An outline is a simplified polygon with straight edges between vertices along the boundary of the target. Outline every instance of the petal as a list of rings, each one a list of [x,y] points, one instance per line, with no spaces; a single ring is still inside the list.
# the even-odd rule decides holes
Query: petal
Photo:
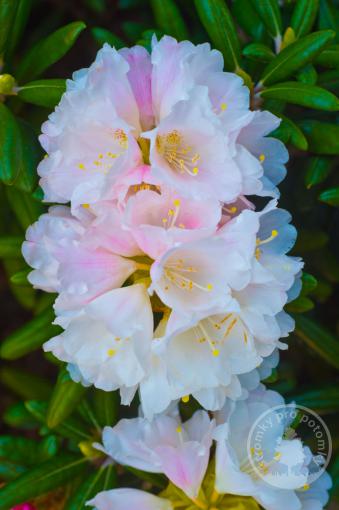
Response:
[[[96,510],[129,510],[133,509],[144,510],[172,510],[172,506],[169,501],[140,490],[124,488],[101,492],[94,497],[91,501],[87,502],[87,505],[95,506]]]

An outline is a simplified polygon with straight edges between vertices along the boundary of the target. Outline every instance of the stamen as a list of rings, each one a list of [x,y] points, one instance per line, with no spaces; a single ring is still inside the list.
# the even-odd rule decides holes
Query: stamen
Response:
[[[116,350],[111,348],[112,349],[108,349],[107,354],[109,357],[113,357],[116,353]]]
[[[258,238],[256,242],[257,246],[259,246],[268,243],[274,239],[274,238],[278,236],[278,231],[274,229],[271,233],[271,236],[263,240],[262,240]]]
[[[83,203],[85,204],[82,204],[82,207],[85,209],[89,209],[90,207],[91,206],[87,203]]]
[[[260,162],[264,162],[266,158],[266,157],[263,153],[259,155],[259,158]]]
[[[198,175],[199,169],[196,165],[201,156],[197,153],[190,155],[193,151],[193,147],[184,144],[182,135],[176,130],[174,130],[166,135],[157,135],[156,140],[156,149],[164,158],[171,167],[172,169],[181,173],[187,173],[192,176]]]
[[[227,108],[227,104],[226,102],[222,102],[220,105],[220,109],[223,111],[225,111]]]
[[[184,396],[183,396],[181,400],[182,400],[183,403],[188,403],[190,399],[190,396],[188,395]]]
[[[237,322],[237,318],[236,318],[232,320],[227,329],[224,335],[224,339],[228,336],[233,328]]]

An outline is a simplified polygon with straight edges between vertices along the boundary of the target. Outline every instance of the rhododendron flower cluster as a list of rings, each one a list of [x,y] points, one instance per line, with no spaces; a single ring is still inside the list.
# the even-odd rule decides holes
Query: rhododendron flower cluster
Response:
[[[61,101],[42,128],[41,143],[47,154],[38,167],[45,201],[68,205],[54,205],[28,230],[22,253],[34,269],[28,278],[35,287],[58,294],[55,304],[56,320],[65,330],[43,347],[68,364],[74,380],[108,391],[120,389],[122,403],[129,404],[139,388],[144,415],[148,418],[165,410],[172,401],[192,395],[208,410],[216,411],[223,407],[227,398],[245,398],[248,390],[258,383],[261,363],[273,367],[277,349],[286,347],[279,341],[293,329],[293,321],[283,310],[284,305],[298,294],[302,261],[287,255],[297,237],[287,212],[278,208],[276,186],[284,177],[287,151],[281,142],[267,135],[279,125],[279,119],[270,113],[250,110],[248,89],[238,75],[223,72],[223,56],[207,44],[197,45],[164,37],[159,41],[154,38],[151,55],[140,46],[118,51],[105,44],[91,67],[75,72]],[[255,196],[271,197],[264,208],[255,208]]]
[[[273,425],[263,451],[264,460],[257,462],[263,476],[258,476],[249,461],[246,448],[248,435],[254,422],[264,412],[276,406],[284,406],[284,400],[278,393],[268,390],[262,385],[248,394],[247,399],[227,404],[211,419],[206,411],[199,410],[183,424],[177,409],[171,409],[171,414],[162,414],[149,423],[145,418],[123,419],[114,427],[105,427],[103,434],[103,446],[95,445],[118,463],[153,473],[164,473],[171,483],[158,497],[133,489],[123,488],[100,492],[91,503],[99,510],[113,509],[122,510],[135,507],[141,510],[184,509],[221,509],[278,510],[321,510],[328,500],[328,490],[331,486],[330,476],[325,471],[309,488],[310,464],[314,454],[298,439],[284,438],[285,425],[279,420],[272,420]],[[295,479],[291,485],[291,477],[282,477],[278,488],[266,482],[270,475],[286,467],[289,459],[295,467]],[[215,460],[210,448],[215,439]]]

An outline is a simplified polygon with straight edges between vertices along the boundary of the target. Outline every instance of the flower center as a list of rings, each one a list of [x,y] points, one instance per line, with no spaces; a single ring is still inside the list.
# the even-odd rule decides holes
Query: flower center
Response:
[[[106,174],[108,173],[114,163],[115,160],[125,153],[129,146],[128,137],[124,130],[119,128],[119,129],[112,130],[113,143],[110,150],[106,152],[102,152],[98,153],[95,159],[91,163],[87,164],[80,161],[77,165],[77,168],[82,171],[102,172]]]
[[[188,174],[195,177],[199,172],[198,163],[200,159],[200,155],[194,151],[193,147],[189,145],[186,145],[181,134],[176,130],[174,130],[165,135],[157,135],[156,140],[156,148],[158,153],[162,155],[169,165],[173,170],[182,174]]]
[[[205,285],[200,284],[191,277],[192,274],[196,274],[199,272],[197,267],[185,265],[184,259],[178,259],[175,261],[171,261],[166,264],[164,268],[164,275],[166,280],[179,288],[191,291],[195,288],[200,290],[209,292],[213,289],[213,285],[209,283]],[[165,287],[165,290],[168,290],[168,287]]]

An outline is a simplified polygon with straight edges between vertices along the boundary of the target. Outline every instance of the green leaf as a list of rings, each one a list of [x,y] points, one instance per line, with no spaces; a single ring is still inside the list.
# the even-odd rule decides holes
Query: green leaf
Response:
[[[19,464],[11,460],[5,459],[0,459],[0,477],[1,481],[9,481],[13,480],[25,472],[27,469],[26,467]]]
[[[318,76],[317,72],[315,68],[312,64],[307,65],[301,69],[300,69],[296,75],[297,80],[300,82],[307,84],[315,85],[317,82]]]
[[[240,45],[235,25],[229,10],[224,0],[195,0],[195,5],[201,21],[209,35],[214,46],[223,53],[225,64],[225,68],[232,71],[240,69],[239,61],[241,56],[240,51]]]
[[[272,86],[260,91],[259,95],[265,99],[270,99],[283,100],[289,103],[295,104],[310,108],[328,111],[339,111],[339,101],[336,96],[320,87],[298,82],[284,82]]]
[[[302,277],[302,285],[301,296],[305,296],[313,292],[317,287],[318,283],[316,278],[310,274],[305,272],[303,272]]]
[[[63,437],[71,439],[77,442],[82,441],[94,440],[93,439],[90,433],[87,429],[85,424],[79,419],[72,416],[63,421],[61,425],[55,427],[54,432],[62,436]],[[46,423],[47,412],[48,406],[47,402],[44,402],[36,400],[31,400],[25,403],[25,407],[34,418],[45,425]]]
[[[328,28],[333,29],[336,33],[336,40],[339,41],[338,29],[339,21],[339,14],[337,8],[333,5],[327,0],[320,0],[319,21],[319,28],[324,29]]]
[[[21,150],[22,156],[19,173],[13,184],[17,188],[26,192],[31,192],[36,188],[38,179],[37,170],[37,166],[42,156],[42,149],[38,141],[38,138],[31,125],[21,119],[17,119],[19,125],[21,138]]]
[[[285,306],[285,310],[289,313],[303,313],[311,310],[314,308],[314,304],[312,300],[307,297],[301,296],[298,297],[298,298],[289,303]]]
[[[16,77],[19,82],[25,81],[27,79],[31,80],[40,76],[45,70],[64,56],[74,44],[80,34],[86,26],[84,22],[73,22],[59,29],[38,43],[25,55],[17,69]]]
[[[251,2],[251,0],[233,0],[231,10],[232,8],[232,13],[236,21],[246,33],[256,40],[261,40],[265,34],[265,28]]]
[[[24,399],[44,399],[49,398],[52,388],[48,380],[39,376],[7,365],[2,367],[0,370],[0,380],[5,386]]]
[[[338,94],[339,92],[339,68],[338,70],[334,70],[326,71],[318,75],[318,85],[321,86]]]
[[[115,467],[111,464],[106,467],[102,467],[98,469],[93,473],[77,488],[75,493],[67,503],[64,510],[87,510],[86,502],[92,499],[97,494],[102,491],[110,490],[117,486],[117,479]]]
[[[292,144],[297,148],[302,151],[306,151],[308,147],[308,144],[306,139],[300,128],[290,119],[284,115],[280,113],[273,112],[282,119],[280,126],[269,136],[274,136],[280,139],[283,139],[279,135],[282,129],[285,134],[286,139],[285,139],[284,143],[290,142]]]
[[[291,23],[291,27],[293,28],[296,38],[304,36],[310,32],[312,28],[316,18],[319,7],[319,0],[298,0],[292,14]]]
[[[310,157],[309,161],[305,176],[305,184],[308,189],[315,185],[319,184],[325,180],[331,172],[332,164],[332,159],[327,157],[322,157],[319,156],[315,157]]]
[[[40,442],[36,440],[22,437],[7,436],[0,436],[0,459],[3,460],[5,459],[26,467],[33,466],[46,460],[54,456],[57,451],[57,442],[55,436],[49,436],[45,438]]]
[[[20,236],[6,236],[0,238],[0,258],[8,258],[17,257],[22,258],[21,251],[21,247],[24,239]]]
[[[23,402],[21,400],[20,402],[13,404],[5,410],[2,418],[4,423],[13,428],[24,429],[28,429],[29,430],[37,427],[37,422],[27,410]]]
[[[98,27],[93,27],[91,30],[92,35],[94,39],[100,47],[105,43],[107,43],[113,47],[117,49],[119,49],[125,46],[127,46],[126,45],[123,40],[108,30],[104,28]]]
[[[75,410],[87,389],[79,383],[76,383],[72,380],[66,367],[62,367],[52,394],[47,413],[47,424],[49,428],[54,428],[60,424],[64,420]]]
[[[174,0],[150,0],[155,20],[159,28],[167,34],[172,36],[179,40],[183,40],[188,39],[188,31],[184,20]]]
[[[308,140],[310,151],[316,154],[331,155],[339,155],[339,125],[313,120],[300,121],[299,125]]]
[[[14,19],[17,7],[18,1],[16,0],[1,0],[0,5],[0,62],[2,61],[3,55],[7,46],[9,42],[9,36]]]
[[[319,200],[327,204],[334,206],[339,206],[339,187],[333,187],[322,192],[319,196]]]
[[[6,193],[10,207],[14,213],[19,223],[24,231],[33,223],[37,220],[39,216],[43,213],[44,209],[42,205],[32,198],[31,194],[25,192],[18,189],[13,186],[7,186],[6,189]]]
[[[322,66],[332,68],[338,68],[339,66],[339,45],[333,45],[326,49],[316,58],[315,63]]]
[[[311,389],[302,393],[290,396],[288,396],[288,402],[294,402],[298,405],[308,407],[321,414],[328,413],[339,410],[339,388],[335,386],[327,386],[323,388],[319,388]]]
[[[21,38],[28,20],[32,5],[32,0],[18,0],[17,6],[14,19],[11,30],[10,36],[7,47],[6,52],[6,60],[10,61],[13,53],[17,45]]]
[[[39,466],[31,469],[29,472],[25,473],[15,480],[9,483],[4,487],[0,489],[0,510],[5,510],[19,504],[46,493],[56,488],[67,484],[75,477],[83,473],[87,467],[87,460],[76,455],[63,453],[52,459],[45,462]]]
[[[0,357],[4,359],[11,360],[17,359],[41,347],[43,343],[52,337],[60,333],[61,329],[59,326],[51,325],[55,317],[53,309],[48,309],[15,331],[2,342],[0,348]]]
[[[289,45],[281,51],[273,61],[268,64],[264,70],[260,82],[261,84],[270,85],[283,80],[294,74],[297,70],[303,67],[317,57],[335,35],[333,31],[329,30],[315,32],[304,37]]]
[[[15,118],[10,111],[4,104],[0,103],[0,180],[6,184],[12,184],[15,180],[19,172],[22,158],[22,153],[20,129],[18,124]]]
[[[339,339],[337,338],[319,324],[311,319],[302,315],[295,316],[296,325],[295,334],[302,340],[313,350],[331,365],[338,369],[339,369]]]
[[[242,49],[242,54],[249,59],[254,61],[265,62],[265,63],[269,62],[275,58],[273,51],[267,46],[261,43],[250,43]]]
[[[259,2],[256,0],[252,0],[253,7],[255,8],[259,16],[266,27],[270,35],[274,38],[280,42],[282,31],[282,21],[281,17],[280,10],[277,0],[260,0]]]
[[[63,79],[47,79],[45,80],[39,80],[30,82],[18,88],[18,96],[25,102],[49,108],[54,108],[59,103],[62,96],[66,89],[66,81]]]
[[[117,423],[120,399],[118,392],[108,392],[100,390],[95,390],[93,402],[95,411],[95,415],[101,427],[108,426],[113,426]]]

